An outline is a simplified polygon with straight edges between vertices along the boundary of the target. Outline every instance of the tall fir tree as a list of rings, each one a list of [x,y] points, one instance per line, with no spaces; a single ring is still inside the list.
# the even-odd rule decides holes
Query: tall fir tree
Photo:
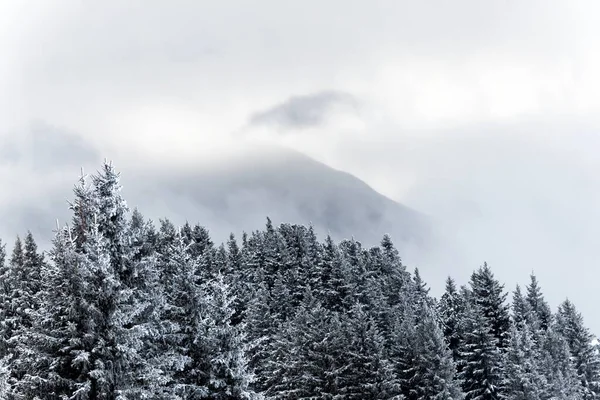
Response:
[[[566,299],[559,307],[556,317],[557,321],[556,328],[565,339],[571,354],[572,360],[583,388],[583,393],[584,399],[593,399],[600,395],[600,359],[597,351],[593,343],[594,337],[584,325],[582,316],[576,309],[573,303]]]
[[[544,297],[535,275],[531,273],[530,279],[530,283],[526,288],[526,300],[533,315],[534,321],[538,329],[547,330],[552,321],[552,313],[550,308]]]
[[[546,398],[546,396],[550,391],[550,387],[540,365],[540,355],[534,341],[530,328],[527,324],[521,324],[517,330],[516,326],[511,327],[510,344],[507,351],[505,363],[505,388],[507,398],[517,400],[541,400]]]
[[[460,354],[458,379],[461,381],[466,400],[497,400],[505,398],[503,390],[504,378],[504,373],[502,355],[498,347],[498,342],[481,307],[476,303],[467,305],[461,320],[461,328],[463,335],[460,346]]]
[[[206,304],[206,312],[208,325],[207,336],[202,339],[206,341],[209,352],[209,373],[207,389],[207,398],[218,400],[250,400],[259,398],[250,387],[254,377],[249,368],[247,356],[248,345],[245,340],[244,324],[232,325],[232,318],[235,311],[233,306],[235,299],[230,287],[224,280],[223,275],[218,275],[215,279],[207,284],[208,300]]]
[[[509,309],[505,302],[507,295],[503,290],[504,286],[499,283],[495,278],[489,266],[485,264],[472,274],[470,282],[473,300],[478,306],[486,320],[491,332],[497,341],[497,346],[501,349],[506,349],[508,342],[508,334],[510,326],[510,318]]]
[[[458,360],[458,354],[461,337],[460,322],[461,315],[464,309],[464,301],[457,289],[455,282],[451,277],[448,277],[446,281],[445,291],[440,300],[438,307],[438,313],[443,331],[444,337],[448,346],[452,353],[454,361]]]
[[[517,285],[515,291],[513,292],[512,309],[512,320],[514,325],[521,329],[527,325],[531,325],[532,317],[529,303],[527,301],[523,296],[521,289],[519,285]]]
[[[462,390],[456,378],[456,367],[453,360],[452,353],[445,342],[443,333],[437,323],[436,316],[426,303],[421,303],[406,308],[400,324],[395,327],[391,347],[392,359],[400,379],[403,397],[408,400],[426,399],[439,400],[455,400],[463,398]]]

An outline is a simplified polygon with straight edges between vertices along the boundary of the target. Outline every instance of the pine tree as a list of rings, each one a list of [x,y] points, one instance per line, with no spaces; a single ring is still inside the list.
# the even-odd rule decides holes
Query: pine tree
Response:
[[[234,299],[229,286],[221,275],[208,284],[209,297],[207,302],[208,330],[208,337],[204,338],[209,349],[210,369],[208,383],[207,398],[218,400],[248,400],[258,398],[249,387],[254,378],[248,367],[244,330],[243,323],[232,327],[231,320],[234,313],[233,303]]]
[[[13,385],[19,386],[18,381],[22,380],[36,361],[37,354],[32,345],[32,339],[33,331],[38,329],[41,308],[45,300],[42,293],[43,287],[42,275],[44,267],[44,256],[38,252],[37,245],[32,234],[28,231],[22,248],[20,240],[17,241],[11,264],[12,286],[11,307],[15,312],[18,319],[15,319],[14,328],[8,344],[14,354],[11,361],[10,367],[13,378]]]
[[[57,232],[50,255],[53,263],[46,266],[42,274],[48,284],[44,292],[45,300],[40,314],[44,317],[39,323],[39,329],[33,331],[31,344],[37,355],[34,365],[29,365],[28,373],[16,388],[19,398],[40,398],[54,400],[69,398],[85,400],[108,398],[101,395],[101,387],[109,384],[110,378],[102,371],[105,365],[96,348],[99,342],[98,330],[101,311],[93,296],[99,293],[95,290],[91,291],[90,282],[98,269],[90,269],[91,262],[77,250],[82,243],[91,252],[98,249],[93,243],[100,235],[87,236],[86,241],[77,241],[68,229],[62,229]],[[108,256],[96,253],[88,256],[94,256],[98,262],[97,266],[108,266]]]
[[[519,285],[517,285],[515,291],[513,292],[512,311],[513,311],[512,316],[513,323],[520,329],[527,325],[531,325],[532,321],[532,317],[529,304],[523,296],[521,289]]]
[[[531,281],[527,288],[526,300],[532,313],[536,320],[535,322],[538,326],[538,329],[547,330],[552,320],[552,313],[549,306],[544,298],[535,275],[531,274]]]
[[[9,356],[0,359],[0,398],[4,399],[8,399],[11,393],[11,388],[9,382],[10,373],[9,364]]]
[[[584,399],[590,399],[594,398],[600,394],[600,359],[592,342],[594,337],[584,325],[582,316],[576,309],[572,302],[567,299],[559,307],[557,315],[557,322],[556,327],[559,333],[565,338],[571,354],[574,366],[581,381],[584,391]]]
[[[579,378],[576,370],[571,360],[569,348],[567,342],[557,330],[555,322],[548,327],[541,337],[539,347],[540,359],[539,366],[544,375],[549,386],[545,398],[571,400],[578,400],[583,398],[582,396],[584,389]]]
[[[406,400],[419,399],[454,400],[463,398],[462,390],[455,378],[456,368],[452,358],[452,353],[445,342],[443,334],[437,323],[434,313],[425,302],[405,309],[401,324],[394,329],[395,335],[392,345],[393,360],[401,380],[402,392]]]
[[[8,347],[6,341],[11,337],[9,332],[10,326],[8,323],[12,311],[10,305],[12,288],[12,282],[10,273],[10,269],[6,262],[6,246],[0,239],[0,358],[4,359],[9,353]]]
[[[265,281],[259,283],[254,295],[249,304],[245,321],[247,329],[247,336],[249,368],[255,372],[256,378],[251,387],[258,392],[264,392],[268,387],[269,374],[265,371],[269,371],[269,365],[273,360],[272,352],[273,344],[276,339],[276,334],[281,332],[280,323],[272,318],[270,308],[273,301]]]
[[[550,388],[540,366],[540,357],[528,325],[522,324],[518,330],[514,325],[511,329],[510,344],[506,354],[505,373],[506,380],[505,387],[507,398],[519,400],[539,400],[544,399]]]
[[[383,263],[382,267],[382,271],[385,278],[384,282],[384,286],[386,290],[385,294],[388,299],[389,304],[392,306],[398,305],[402,300],[400,293],[402,292],[402,288],[410,282],[410,275],[403,264],[398,251],[395,247],[389,235],[384,235],[384,236],[380,244],[382,251],[382,259]]]
[[[418,268],[415,268],[414,272],[414,276],[413,278],[417,293],[425,298],[429,293],[429,288],[427,288],[427,285],[422,279]]]
[[[343,375],[348,368],[346,345],[344,331],[338,314],[322,307],[315,299],[308,295],[304,299],[294,319],[283,324],[273,336],[273,340],[268,347],[270,353],[264,368],[259,375],[264,379],[263,392],[266,399],[288,400],[303,398],[344,399],[348,398],[342,392],[344,386]]]
[[[461,381],[466,400],[476,399],[481,400],[496,400],[504,398],[503,391],[504,372],[503,370],[502,355],[497,345],[497,340],[492,331],[488,321],[478,304],[469,304],[466,308],[461,321],[463,335],[460,347],[460,355],[458,379]]]
[[[452,352],[454,361],[458,360],[458,351],[461,335],[459,323],[464,307],[463,300],[460,294],[457,290],[454,280],[449,276],[446,281],[445,293],[441,297],[438,307],[438,312],[443,330],[444,337],[449,348]]]
[[[486,262],[485,264],[472,274],[470,282],[473,300],[478,306],[487,321],[493,335],[497,339],[497,344],[500,349],[506,349],[508,342],[508,333],[510,326],[510,318],[508,306],[505,303],[507,294],[503,292],[503,286],[495,279],[493,274]]]
[[[160,279],[163,287],[164,299],[161,309],[160,321],[161,333],[158,343],[158,357],[164,376],[168,381],[162,390],[163,397],[176,399],[199,398],[206,397],[209,371],[207,347],[205,341],[207,323],[205,314],[206,302],[206,294],[202,288],[202,283],[199,278],[198,261],[193,259],[181,235],[176,232],[173,240],[161,236],[170,233],[170,224],[163,223],[161,229],[162,234],[158,241],[162,240],[161,255],[164,261],[162,266]]]

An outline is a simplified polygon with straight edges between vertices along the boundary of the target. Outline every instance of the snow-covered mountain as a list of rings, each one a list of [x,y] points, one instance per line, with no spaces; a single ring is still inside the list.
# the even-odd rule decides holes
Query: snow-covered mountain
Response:
[[[354,237],[366,245],[376,245],[385,233],[390,234],[405,258],[414,259],[413,254],[425,254],[424,248],[431,244],[431,231],[427,217],[378,193],[365,183],[350,174],[337,170],[292,150],[276,147],[244,147],[216,150],[208,160],[205,152],[196,160],[181,162],[148,159],[141,163],[138,159],[123,157],[115,159],[115,166],[122,174],[123,192],[131,208],[136,207],[145,215],[155,220],[167,217],[179,225],[186,220],[207,226],[216,242],[224,241],[232,231],[239,236],[243,232],[263,228],[268,215],[276,225],[283,222],[313,225],[322,238],[329,232],[335,239]],[[57,219],[63,224],[70,221],[67,199],[72,199],[72,189],[79,175],[78,164],[84,164],[87,171],[94,172],[100,165],[101,154],[88,151],[92,156],[70,162],[39,165],[31,150],[24,147],[17,163],[9,159],[3,160],[7,171],[20,171],[18,176],[26,176],[3,202],[0,212],[3,222],[0,233],[11,245],[17,232],[23,235],[29,228],[44,248],[49,244]]]
[[[297,152],[279,147],[259,150],[235,152],[212,162],[198,162],[197,167],[180,169],[176,174],[172,170],[146,171],[135,174],[123,171],[124,192],[131,205],[137,204],[144,213],[151,217],[167,215],[177,223],[186,219],[206,225],[216,238],[223,238],[231,232],[249,231],[263,227],[268,216],[276,223],[285,222],[305,224],[311,223],[321,235],[329,233],[337,239],[354,237],[366,245],[378,244],[384,233],[389,233],[400,248],[423,247],[429,243],[430,229],[427,217],[378,193],[361,180],[347,173],[337,170]]]

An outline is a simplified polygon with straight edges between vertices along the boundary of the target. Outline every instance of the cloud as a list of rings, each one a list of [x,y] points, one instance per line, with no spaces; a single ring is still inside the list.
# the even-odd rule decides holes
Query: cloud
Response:
[[[6,137],[0,149],[0,162],[13,164],[28,165],[39,173],[60,168],[67,168],[76,169],[92,163],[97,163],[101,158],[99,151],[83,137],[71,132],[40,121],[32,124],[29,131],[17,135]]]
[[[600,237],[600,188],[596,153],[600,128],[600,58],[595,50],[600,47],[600,26],[596,20],[600,3],[537,0],[492,2],[473,0],[415,2],[411,1],[309,0],[300,3],[260,0],[232,5],[207,0],[133,1],[123,8],[122,1],[85,2],[70,0],[50,5],[40,0],[34,8],[0,1],[0,142],[5,144],[0,165],[0,180],[6,189],[0,195],[1,235],[11,235],[36,222],[16,216],[36,215],[35,209],[52,208],[47,194],[55,190],[59,199],[66,198],[84,160],[108,157],[124,172],[125,190],[135,184],[136,171],[164,173],[166,182],[178,182],[187,170],[209,169],[233,144],[242,147],[256,139],[292,147],[338,169],[350,172],[386,195],[433,216],[454,244],[439,250],[419,269],[436,294],[441,290],[445,274],[464,282],[472,269],[487,259],[510,289],[534,268],[553,305],[568,295],[578,304],[595,332],[600,332],[600,321],[594,308],[599,299],[594,283],[600,281],[594,238]],[[147,213],[162,215],[195,208],[193,199],[177,200],[171,205],[159,190],[152,195],[154,208]],[[74,132],[87,144],[71,146],[72,140],[53,131]],[[227,232],[233,222],[206,214]],[[47,121],[36,138],[30,121]],[[231,137],[241,126],[249,129],[244,136]],[[198,191],[210,192],[212,187],[198,187]]]
[[[341,107],[355,111],[358,104],[357,100],[351,95],[347,93],[336,91],[322,91],[314,94],[292,96],[283,102],[266,110],[254,113],[249,120],[249,126],[271,126],[276,127],[279,132],[286,132],[290,130],[296,130],[317,127],[327,122],[332,113]]]

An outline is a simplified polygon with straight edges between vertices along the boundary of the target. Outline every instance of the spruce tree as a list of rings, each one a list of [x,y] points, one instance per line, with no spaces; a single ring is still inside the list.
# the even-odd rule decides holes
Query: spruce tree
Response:
[[[483,311],[477,303],[467,305],[461,321],[463,336],[459,348],[460,355],[458,379],[461,381],[466,400],[496,400],[504,398],[503,391],[504,373],[503,368],[502,355],[498,347],[496,338],[493,334],[488,320],[485,316]]]
[[[552,313],[549,306],[545,300],[542,293],[536,277],[535,275],[531,274],[530,279],[531,279],[530,283],[527,287],[526,300],[532,313],[536,320],[535,324],[539,325],[537,329],[547,330],[552,320]]]
[[[400,399],[400,385],[393,370],[393,366],[387,356],[385,348],[385,339],[383,334],[379,329],[373,316],[369,315],[362,304],[356,303],[344,320],[345,343],[347,344],[347,353],[342,359],[346,365],[343,373],[339,377],[338,389],[343,399],[353,400],[366,399]]]
[[[175,233],[173,240],[159,236],[159,241],[162,241],[161,254],[164,261],[161,270],[160,280],[162,284],[164,296],[160,312],[160,337],[158,343],[158,358],[167,382],[162,389],[162,397],[177,399],[203,398],[208,394],[209,354],[206,343],[207,325],[205,313],[207,300],[199,276],[198,259],[193,259],[184,240],[179,233]],[[170,230],[165,228],[172,225],[163,223],[161,233],[169,235]]]
[[[510,326],[510,316],[508,307],[505,303],[507,294],[503,292],[504,286],[497,281],[487,263],[483,263],[485,264],[472,274],[470,282],[473,300],[477,305],[483,314],[491,331],[497,342],[497,346],[501,349],[505,349],[508,344],[508,333]]]
[[[541,337],[539,346],[540,358],[540,369],[546,377],[549,387],[545,398],[560,399],[568,400],[575,399],[579,400],[583,398],[584,389],[572,361],[568,344],[562,335],[558,332],[556,323],[552,323]]]
[[[527,325],[531,325],[532,317],[529,304],[523,296],[521,289],[519,285],[517,285],[515,291],[513,292],[512,311],[512,319],[514,324],[520,329]]]
[[[11,360],[10,367],[13,378],[13,384],[17,386],[22,385],[18,381],[22,380],[35,363],[38,356],[32,344],[32,337],[40,322],[43,317],[40,313],[44,301],[42,273],[44,269],[44,255],[38,252],[38,248],[32,234],[28,231],[22,249],[19,239],[16,245],[11,264],[12,286],[11,307],[19,318],[15,320],[14,328],[9,344],[14,354]]]
[[[8,364],[9,364],[9,360],[10,356],[0,359],[0,398],[4,399],[8,399],[11,394],[11,388],[9,383],[10,371]]]
[[[518,330],[514,325],[511,329],[510,344],[506,354],[505,371],[505,376],[506,380],[505,385],[506,395],[508,399],[529,400],[544,400],[549,392],[550,387],[542,371],[540,363],[540,355],[537,349],[528,325],[524,324]]]
[[[445,293],[442,296],[438,305],[438,313],[443,330],[444,337],[449,348],[452,352],[454,361],[458,360],[458,350],[461,336],[459,323],[464,307],[463,299],[462,298],[457,290],[454,280],[449,276],[446,281]]]
[[[437,323],[435,315],[426,303],[421,303],[414,306],[406,308],[400,324],[395,327],[391,346],[394,364],[401,383],[402,393],[405,399],[423,399],[454,400],[463,398],[462,391],[456,377],[456,369],[451,352],[444,339],[443,333]]]
[[[556,327],[558,331],[565,339],[571,354],[572,360],[584,390],[584,399],[590,399],[594,398],[600,394],[600,359],[595,347],[592,342],[594,337],[584,325],[582,316],[576,309],[573,303],[566,299],[559,307],[556,317],[557,320]]]
[[[273,340],[269,347],[270,354],[266,361],[265,367],[259,374],[264,379],[263,392],[266,399],[288,400],[303,398],[343,399],[347,398],[343,391],[346,386],[342,376],[348,368],[347,353],[344,330],[342,323],[338,314],[324,308],[311,296],[307,295],[293,320],[284,323],[273,336]]]
[[[245,342],[244,325],[240,324],[233,326],[230,321],[234,314],[233,304],[235,299],[228,284],[224,280],[223,276],[219,275],[214,281],[209,282],[207,286],[208,298],[206,304],[206,312],[208,325],[207,336],[201,339],[206,342],[209,353],[209,363],[210,367],[207,388],[207,398],[218,400],[244,400],[257,399],[256,395],[249,387],[254,378],[248,367],[247,352],[248,347]]]

